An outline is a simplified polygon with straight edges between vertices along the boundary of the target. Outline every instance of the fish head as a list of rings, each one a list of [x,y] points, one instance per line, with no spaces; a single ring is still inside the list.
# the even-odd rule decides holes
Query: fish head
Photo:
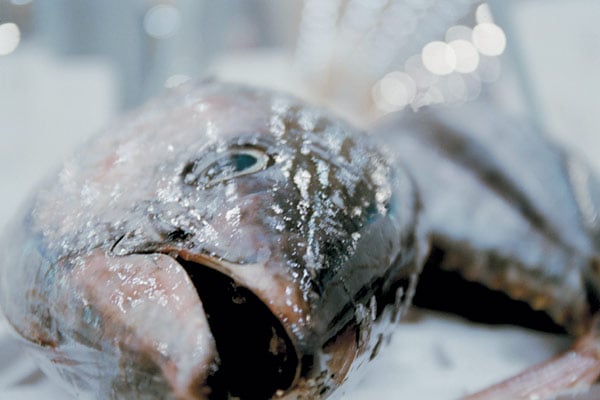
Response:
[[[33,230],[42,234],[47,257],[72,265],[61,282],[70,291],[73,305],[94,303],[104,322],[95,325],[93,335],[76,320],[71,328],[81,344],[82,329],[92,338],[127,344],[145,359],[151,359],[177,398],[228,398],[284,398],[302,395],[320,398],[339,386],[362,358],[371,359],[389,330],[393,312],[409,303],[418,273],[416,219],[418,204],[411,180],[391,167],[378,149],[363,135],[340,120],[289,96],[237,85],[205,82],[181,87],[127,117],[96,138],[62,167],[57,181],[48,186],[36,200]],[[127,293],[141,303],[136,312],[120,310],[111,290]],[[174,300],[162,304],[145,285],[158,280]],[[56,321],[74,321],[81,312],[71,309],[69,318],[56,313]],[[128,329],[114,329],[115,324],[127,325]],[[167,350],[163,344],[178,342]]]

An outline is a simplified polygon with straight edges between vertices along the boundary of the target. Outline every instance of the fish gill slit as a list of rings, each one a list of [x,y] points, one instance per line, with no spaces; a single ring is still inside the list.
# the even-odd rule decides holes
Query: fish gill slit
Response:
[[[562,333],[579,329],[579,324],[575,319],[569,320],[569,314],[576,314],[565,309],[565,304],[558,301],[553,293],[560,293],[560,283],[548,282],[538,285],[529,283],[539,280],[516,264],[496,255],[486,255],[484,259],[476,260],[465,256],[470,251],[449,252],[442,250],[446,247],[434,242],[428,259],[419,279],[418,286],[413,302],[416,306],[456,314],[475,322],[497,325],[502,324],[519,325],[545,332]],[[570,304],[568,308],[577,310],[577,304]]]

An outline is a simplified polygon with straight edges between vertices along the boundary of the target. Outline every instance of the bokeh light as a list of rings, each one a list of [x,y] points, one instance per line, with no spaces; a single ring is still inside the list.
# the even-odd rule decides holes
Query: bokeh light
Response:
[[[388,73],[380,82],[382,97],[386,102],[399,109],[403,108],[413,100],[416,94],[416,85],[411,76],[403,72],[395,71],[394,72]]]
[[[436,75],[446,75],[452,72],[456,66],[456,56],[453,49],[446,43],[441,41],[433,41],[424,46],[421,55],[424,67]]]
[[[484,84],[496,81],[500,77],[501,65],[497,57],[506,50],[506,33],[494,22],[489,4],[478,2],[469,6],[470,16],[460,13],[455,5],[434,0],[403,0],[399,1],[379,0],[333,0],[325,2],[318,0],[305,0],[300,32],[296,49],[296,60],[300,60],[301,68],[320,78],[325,93],[337,84],[337,79],[348,81],[362,74],[369,74],[369,81],[364,83],[363,89],[370,90],[372,110],[377,114],[394,112],[409,106],[415,110],[423,106],[439,103],[458,103],[476,99],[482,91]],[[433,35],[427,21],[420,21],[430,11],[438,12],[450,21],[442,28],[448,28]],[[411,33],[419,33],[415,40],[422,40],[429,33],[428,42],[411,43]],[[355,64],[339,67],[338,63],[351,58]],[[401,48],[413,47],[412,55],[402,53]],[[346,91],[334,88],[335,96],[342,96]]]
[[[503,30],[498,26],[492,23],[480,23],[474,27],[472,37],[472,42],[479,51],[481,53],[488,56],[498,56],[504,52],[506,45],[506,37]]]
[[[0,55],[6,55],[10,54],[15,51],[18,46],[20,42],[21,35],[19,27],[14,23],[9,22],[7,23],[0,24]]]
[[[461,39],[452,41],[448,44],[452,49],[455,53],[456,59],[455,71],[462,73],[470,73],[476,70],[479,64],[479,54],[474,46],[471,42],[464,40]]]
[[[476,9],[475,15],[476,21],[478,24],[485,23],[494,23],[493,17],[489,6],[487,3],[481,3]]]
[[[145,14],[143,24],[145,32],[150,36],[159,39],[163,39],[173,36],[178,30],[181,24],[181,15],[179,10],[175,6],[162,4],[161,5],[157,5],[148,10]]]

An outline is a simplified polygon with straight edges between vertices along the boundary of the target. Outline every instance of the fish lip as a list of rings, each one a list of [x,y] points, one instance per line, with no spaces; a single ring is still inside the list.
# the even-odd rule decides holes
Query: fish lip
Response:
[[[186,261],[191,262],[211,268],[220,272],[232,278],[238,283],[242,284],[244,282],[239,282],[239,279],[236,279],[236,275],[233,268],[246,265],[246,264],[232,262],[217,256],[202,252],[191,252],[181,249],[171,254],[176,258],[180,258]]]
[[[169,255],[160,253],[128,254],[122,257],[114,256],[101,247],[96,247],[74,258],[63,258],[58,261],[61,281],[65,281],[61,295],[54,300],[56,304],[62,305],[59,309],[74,307],[66,318],[58,314],[53,315],[58,337],[64,340],[51,350],[51,362],[64,365],[69,361],[76,376],[82,371],[72,361],[85,360],[92,355],[97,358],[97,352],[106,352],[106,356],[96,360],[104,379],[109,380],[114,390],[132,390],[130,384],[137,385],[137,379],[121,380],[132,371],[142,371],[145,377],[151,365],[157,393],[169,393],[180,399],[205,398],[199,391],[216,364],[216,348],[200,300],[195,295],[195,288],[178,261]],[[87,348],[93,353],[79,352]],[[97,374],[94,379],[101,379]]]
[[[296,387],[301,379],[302,371],[302,353],[300,349],[297,333],[294,332],[292,328],[294,320],[286,316],[282,316],[282,313],[267,296],[267,294],[253,287],[252,283],[236,272],[235,269],[252,267],[263,268],[265,264],[260,262],[252,263],[237,263],[224,259],[213,254],[209,254],[204,252],[192,252],[184,249],[166,248],[154,253],[167,255],[180,265],[189,277],[189,273],[181,261],[192,263],[204,267],[209,268],[218,272],[229,278],[238,285],[250,291],[268,309],[272,316],[280,325],[283,329],[293,349],[293,354],[296,358],[297,362],[293,378],[289,386],[283,390],[284,393],[291,391]],[[272,395],[281,397],[278,393],[282,391],[279,390]],[[202,299],[200,292],[198,296]]]

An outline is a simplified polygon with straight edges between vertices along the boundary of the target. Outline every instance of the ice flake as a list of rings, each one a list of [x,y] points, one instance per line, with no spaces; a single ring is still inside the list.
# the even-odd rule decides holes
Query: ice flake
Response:
[[[195,104],[194,108],[196,112],[200,114],[205,112],[210,109],[209,103],[206,101],[199,101]]]
[[[81,200],[84,205],[89,207],[93,205],[96,201],[100,195],[100,193],[96,187],[91,182],[86,182],[83,186],[81,190]]]
[[[319,269],[321,266],[318,261],[319,257],[319,244],[315,240],[315,233],[317,229],[317,224],[316,219],[318,215],[318,210],[315,210],[315,213],[312,215],[308,224],[307,250],[303,258],[306,263],[307,267],[312,270]]]
[[[385,204],[388,202],[392,195],[392,191],[390,186],[387,180],[387,170],[383,164],[377,163],[376,169],[371,175],[371,180],[375,183],[376,187],[376,192],[375,196],[377,203],[377,209],[381,214],[385,214],[386,210]]]
[[[274,159],[277,164],[281,164],[287,161],[288,160],[288,156],[283,154],[276,154],[274,157]]]
[[[331,197],[331,201],[339,208],[341,209],[345,208],[345,204],[343,199],[339,191],[335,191],[332,195]]]
[[[168,357],[169,353],[168,354],[169,346],[167,342],[161,341],[156,345],[156,349],[158,350],[161,355],[165,356],[165,358]]]
[[[205,241],[210,242],[216,243],[219,237],[217,230],[205,221],[203,221],[203,227],[201,231],[199,232],[201,239]]]
[[[349,151],[350,160],[354,167],[361,170],[365,169],[366,166],[369,160],[368,156],[365,152],[363,147],[356,144],[354,144]]]
[[[125,163],[134,159],[135,155],[139,152],[140,146],[136,141],[132,141],[119,145],[116,151],[116,159],[113,164],[121,164]]]
[[[291,105],[290,100],[289,98],[282,96],[277,96],[279,97],[274,97],[271,104],[271,109],[274,115],[280,116],[286,114],[289,110]]]
[[[314,110],[302,110],[298,118],[298,123],[303,130],[308,131],[313,131],[318,120],[319,116]]]
[[[285,131],[285,123],[281,116],[277,115],[272,115],[270,121],[270,132],[276,137],[281,137],[284,135]]]
[[[306,155],[310,154],[312,142],[311,141],[307,139],[308,140],[303,140],[300,152],[302,155]]]
[[[214,123],[215,122],[209,121],[207,121],[205,125],[205,133],[208,138],[214,138],[218,137],[218,132],[217,128]]]
[[[301,196],[304,201],[309,201],[309,196],[308,189],[310,184],[311,176],[310,172],[303,169],[299,169],[295,175],[293,179],[294,182],[298,188],[300,192]]]
[[[345,168],[341,168],[336,171],[335,176],[342,185],[348,189],[348,192],[351,196],[354,193],[359,177],[351,172]]]
[[[320,159],[316,161],[318,178],[320,183],[323,188],[329,186],[329,173],[330,169],[328,164],[324,161]]]
[[[229,202],[229,201],[236,200],[238,196],[237,193],[237,187],[236,183],[232,181],[227,184],[225,188],[225,200]]]
[[[238,226],[240,222],[240,210],[239,206],[237,206],[232,209],[228,210],[226,213],[226,220],[231,224],[235,226]]]
[[[336,127],[329,127],[325,132],[323,136],[325,142],[331,155],[338,155],[340,152],[343,143],[346,138],[344,132],[340,128]]]
[[[165,179],[160,180],[158,184],[157,191],[157,196],[160,201],[165,203],[179,201],[183,196],[180,185],[178,183],[175,179]]]
[[[385,205],[389,199],[391,195],[391,190],[387,187],[380,190],[378,190],[376,194],[377,208],[379,212],[380,213],[384,215],[386,214],[386,207]]]
[[[276,157],[276,162],[281,164],[280,168],[283,174],[286,179],[290,177],[290,171],[292,167],[292,162],[288,157],[280,156],[281,157]]]

